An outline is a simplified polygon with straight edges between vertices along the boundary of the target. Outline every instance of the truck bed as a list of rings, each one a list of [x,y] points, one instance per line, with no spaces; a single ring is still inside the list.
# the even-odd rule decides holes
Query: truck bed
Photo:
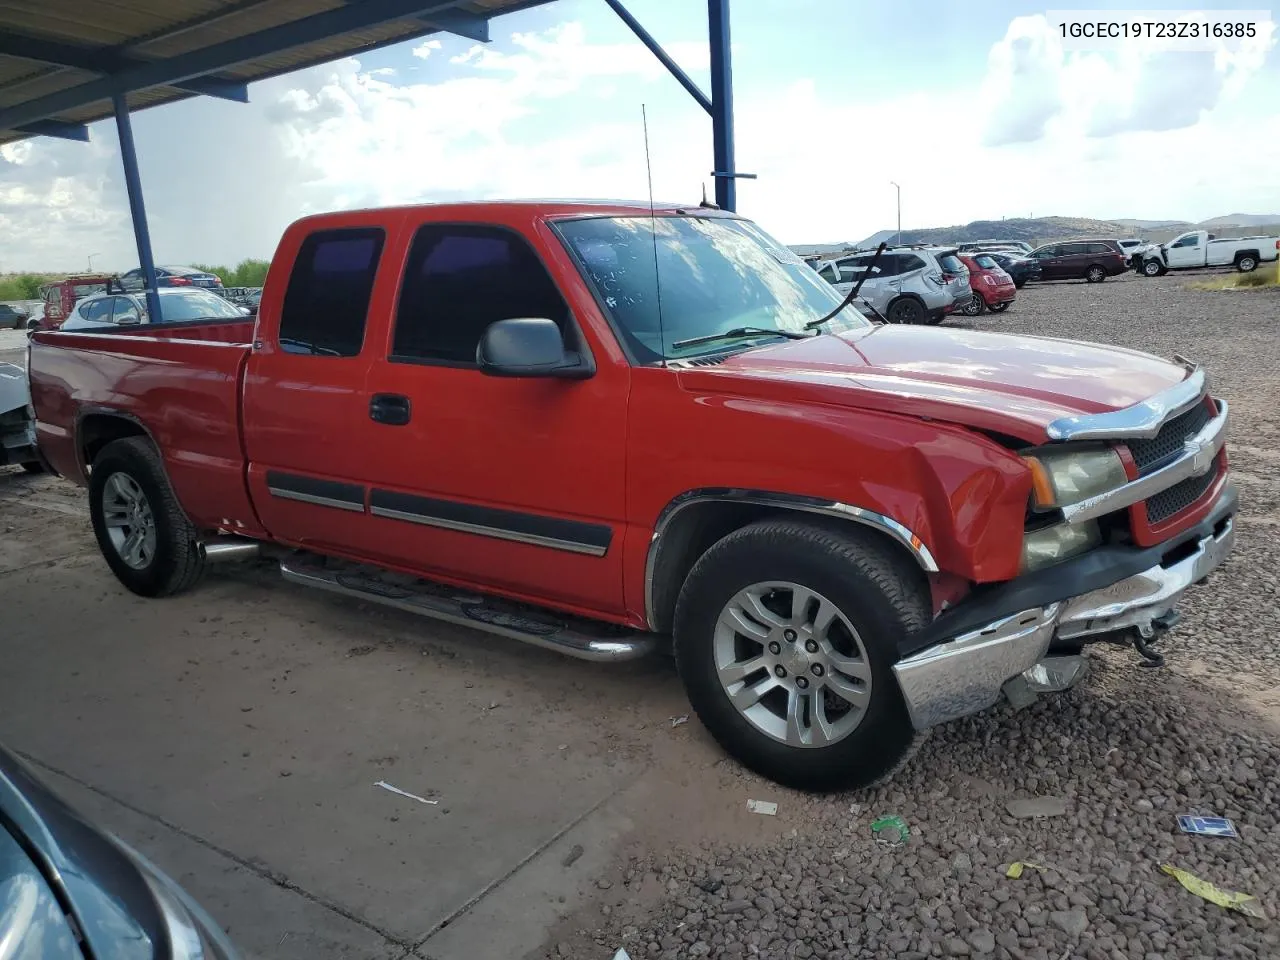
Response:
[[[252,319],[241,321],[191,322],[145,325],[105,333],[42,331],[32,335],[28,364],[33,404],[42,412],[36,428],[40,448],[56,471],[82,485],[87,481],[86,468],[99,447],[117,435],[122,420],[149,436],[161,452],[169,478],[185,510],[197,525],[210,528],[257,528],[244,483],[244,462],[239,433],[241,381],[253,334]]]

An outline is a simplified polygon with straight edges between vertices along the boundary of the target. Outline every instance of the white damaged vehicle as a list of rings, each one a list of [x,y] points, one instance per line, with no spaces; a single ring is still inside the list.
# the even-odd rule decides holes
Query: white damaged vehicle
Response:
[[[42,471],[43,465],[37,452],[34,419],[30,402],[28,382],[25,370],[20,366],[0,362],[0,466],[19,464],[28,472],[37,473]]]
[[[1160,276],[1171,270],[1232,266],[1240,272],[1250,272],[1263,262],[1275,262],[1280,248],[1280,238],[1269,236],[1218,239],[1202,229],[1185,233],[1165,244],[1151,246],[1134,254],[1134,259],[1142,258],[1137,271],[1148,277]]]

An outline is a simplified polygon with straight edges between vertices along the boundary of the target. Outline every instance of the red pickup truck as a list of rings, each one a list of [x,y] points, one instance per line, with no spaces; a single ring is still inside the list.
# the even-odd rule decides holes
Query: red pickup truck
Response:
[[[776,781],[816,790],[869,783],[893,771],[923,729],[994,705],[1068,687],[1080,676],[1086,642],[1125,639],[1154,659],[1149,644],[1174,623],[1179,595],[1218,566],[1231,548],[1237,499],[1223,449],[1228,405],[1207,392],[1204,372],[1189,363],[1081,343],[870,323],[798,259],[748,220],[715,209],[542,202],[422,206],[310,216],[287,229],[273,261],[255,322],[155,324],[108,333],[37,332],[28,361],[40,448],[54,469],[87,487],[94,529],[109,567],[130,591],[153,597],[189,588],[212,560],[268,554],[290,580],[607,662],[646,654],[669,639],[695,712],[730,753]]]

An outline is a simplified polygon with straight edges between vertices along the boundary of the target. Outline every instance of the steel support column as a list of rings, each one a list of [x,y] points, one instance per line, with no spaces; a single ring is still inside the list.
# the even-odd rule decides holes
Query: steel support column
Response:
[[[112,97],[121,156],[139,260],[144,276],[150,321],[154,323],[163,321],[158,294],[154,263],[129,112],[124,92],[117,92]]]
[[[734,140],[730,22],[729,17],[729,0],[708,0],[708,25],[710,52],[711,96],[713,135],[715,194],[716,204],[723,210],[736,211],[736,172]]]

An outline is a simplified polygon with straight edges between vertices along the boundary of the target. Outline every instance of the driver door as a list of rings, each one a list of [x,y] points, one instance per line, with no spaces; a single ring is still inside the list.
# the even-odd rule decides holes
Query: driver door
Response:
[[[548,245],[536,250],[523,233],[496,224],[428,222],[418,227],[409,247],[388,343],[379,345],[368,372],[369,420],[364,427],[362,466],[370,491],[369,549],[393,565],[439,570],[441,574],[513,593],[558,600],[569,606],[616,614],[623,610],[621,557],[625,530],[625,456],[630,367],[597,360],[595,375],[586,380],[489,376],[476,367],[476,349],[486,328],[497,320],[527,317],[551,319],[559,326],[567,349],[591,352],[574,312],[546,266],[547,259],[567,256]]]
[[[1196,235],[1181,237],[1168,248],[1167,256],[1168,266],[1172,268],[1196,266],[1204,264],[1205,260],[1204,248],[1200,245],[1200,237]]]

